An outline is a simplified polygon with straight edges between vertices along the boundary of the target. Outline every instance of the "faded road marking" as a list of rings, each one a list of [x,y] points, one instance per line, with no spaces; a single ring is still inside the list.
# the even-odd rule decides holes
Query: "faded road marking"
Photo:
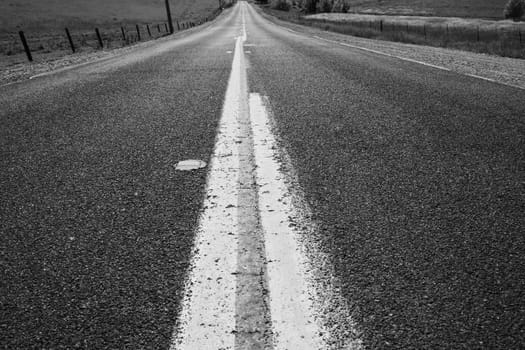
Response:
[[[314,319],[312,303],[305,279],[303,258],[294,236],[294,232],[290,227],[290,213],[287,196],[288,192],[276,158],[276,143],[270,131],[266,110],[259,94],[251,94],[249,99],[255,157],[257,168],[256,180],[259,187],[259,206],[261,225],[263,229],[268,263],[267,267],[271,317],[272,321],[276,349],[297,349],[306,350],[323,348],[320,329]]]
[[[186,295],[178,325],[173,337],[171,350],[216,349],[234,349],[235,339],[235,296],[236,292],[238,215],[237,211],[239,171],[239,150],[236,143],[239,135],[238,118],[242,108],[241,103],[243,91],[241,80],[242,36],[238,36],[236,42],[233,61],[217,138],[207,182],[206,196],[196,238],[196,251],[186,289]]]

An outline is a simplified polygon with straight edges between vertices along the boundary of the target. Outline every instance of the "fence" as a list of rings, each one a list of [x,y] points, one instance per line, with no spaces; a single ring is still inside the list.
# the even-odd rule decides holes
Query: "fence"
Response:
[[[370,21],[352,21],[338,22],[326,20],[310,19],[305,20],[310,22],[316,26],[321,27],[328,24],[329,29],[334,29],[341,32],[359,29],[359,31],[368,30],[377,33],[391,34],[395,33],[415,36],[430,40],[435,39],[450,41],[489,42],[496,41],[505,42],[506,44],[525,45],[525,35],[520,28],[513,29],[509,28],[505,28],[477,26],[446,25],[438,24],[412,24],[408,22],[392,22],[380,20]]]
[[[525,29],[519,26],[494,26],[435,24],[436,23],[418,24],[400,20],[393,21],[385,20],[356,20],[334,21],[323,19],[307,18],[297,13],[289,13],[264,9],[271,14],[279,18],[299,24],[312,26],[327,30],[361,37],[385,39],[395,41],[436,46],[451,47],[512,57],[525,58]]]
[[[21,31],[16,34],[11,34],[0,40],[0,53],[7,55],[15,55],[25,52],[28,60],[32,62],[34,54],[43,54],[58,51],[68,51],[74,53],[80,51],[86,51],[107,48],[117,48],[132,44],[136,42],[156,39],[170,34],[168,23],[162,22],[145,24],[127,25],[111,28],[94,28],[90,31],[73,31],[68,28],[64,28],[63,32],[49,33],[28,33]],[[217,9],[208,16],[196,21],[174,21],[174,31],[180,31],[188,29],[204,23],[213,19],[221,12],[221,9]]]

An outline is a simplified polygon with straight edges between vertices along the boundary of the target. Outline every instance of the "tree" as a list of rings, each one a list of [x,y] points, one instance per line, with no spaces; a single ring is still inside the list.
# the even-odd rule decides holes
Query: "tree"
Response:
[[[344,13],[348,12],[349,7],[347,3],[347,0],[335,0],[333,4],[331,12],[335,12]]]
[[[283,11],[289,11],[291,7],[291,3],[287,0],[274,0],[272,4],[272,7],[275,9]]]
[[[525,11],[525,0],[509,0],[506,6],[505,5],[504,14],[505,18],[509,18],[514,20],[517,21],[522,17]]]
[[[332,1],[330,0],[320,0],[317,4],[317,12],[324,13],[326,13],[331,12],[332,8]]]
[[[315,13],[317,8],[317,4],[318,0],[303,0],[303,4],[302,6],[306,13]]]

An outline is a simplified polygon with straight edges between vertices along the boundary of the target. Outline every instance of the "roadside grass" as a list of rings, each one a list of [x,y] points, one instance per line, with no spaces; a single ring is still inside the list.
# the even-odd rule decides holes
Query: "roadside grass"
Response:
[[[87,30],[96,27],[113,27],[123,25],[130,25],[161,22],[166,20],[164,0],[31,0],[0,0],[0,34],[16,33],[20,30],[37,33],[46,33],[61,30],[65,27],[78,30]],[[170,6],[174,20],[194,21],[206,15],[218,7],[218,0],[170,0]]]
[[[348,0],[350,8],[349,12],[356,13],[381,14],[398,15],[416,15],[431,16],[452,17],[475,18],[499,19],[503,18],[503,10],[508,0],[406,0]]]
[[[0,69],[27,62],[18,31],[23,30],[34,59],[41,62],[71,54],[71,48],[64,29],[69,28],[77,53],[91,52],[101,49],[94,28],[98,28],[102,37],[104,50],[123,47],[139,41],[136,25],[140,28],[140,41],[152,40],[167,35],[166,14],[163,0],[38,0],[0,0],[0,19],[2,23],[0,30]],[[214,0],[170,0],[172,15],[176,31],[178,20],[182,29],[201,22],[207,18],[210,19],[217,15],[218,3]],[[121,26],[125,30],[123,36]]]
[[[442,17],[367,15],[361,14],[323,13],[314,15],[304,16],[298,11],[285,12],[263,7],[264,11],[278,18],[300,24],[307,25],[334,32],[361,37],[431,46],[444,47],[515,58],[525,58],[525,22],[515,22],[508,20],[495,21],[478,19],[469,19],[453,17],[448,18]]]
[[[0,19],[2,24],[0,31],[0,69],[8,68],[27,61],[18,31],[23,30],[35,62],[51,61],[73,53],[65,32],[66,26],[71,34],[76,53],[85,53],[101,50],[94,28],[99,28],[105,50],[123,47],[137,42],[155,39],[168,34],[164,0],[38,0],[0,0]],[[213,18],[218,14],[218,3],[214,0],[170,0],[175,29],[177,31],[177,21],[181,30]],[[140,39],[136,28],[139,25]]]

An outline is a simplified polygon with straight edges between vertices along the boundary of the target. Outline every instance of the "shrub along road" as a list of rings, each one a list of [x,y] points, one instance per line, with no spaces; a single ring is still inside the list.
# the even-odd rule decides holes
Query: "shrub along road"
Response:
[[[242,5],[220,17],[212,27],[126,55],[0,88],[1,148],[1,251],[2,263],[0,346],[6,348],[137,348],[168,349],[180,310],[195,232],[204,195],[207,171],[177,172],[173,165],[186,158],[210,160],[232,63],[232,52],[242,20],[246,33],[242,66],[246,68],[249,92],[264,95],[281,149],[286,149],[315,224],[304,231],[327,259],[352,318],[336,317],[334,337],[355,336],[354,326],[365,349],[474,348],[498,349],[521,348],[525,343],[525,251],[523,207],[524,121],[523,90],[326,42],[286,30],[262,18],[251,6]],[[345,339],[333,339],[334,344],[343,344]]]

